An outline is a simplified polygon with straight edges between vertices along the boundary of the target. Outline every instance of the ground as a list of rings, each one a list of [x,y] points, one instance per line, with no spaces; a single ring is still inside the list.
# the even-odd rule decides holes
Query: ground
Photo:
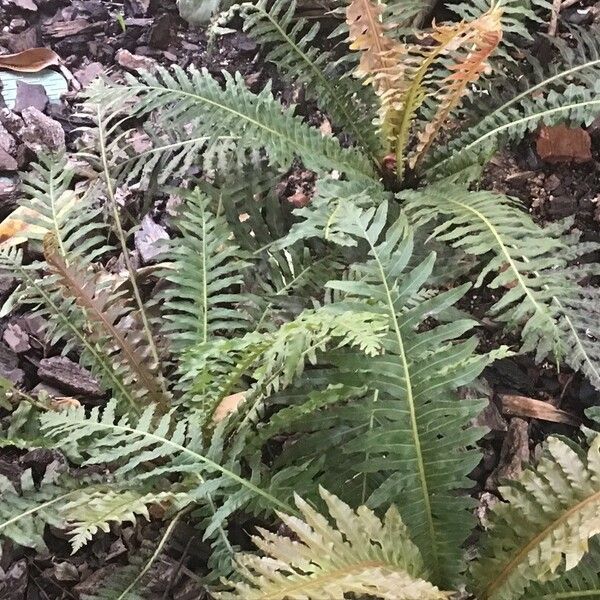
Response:
[[[26,169],[39,150],[40,132],[47,145],[77,150],[86,142],[79,127],[88,124],[76,113],[76,92],[101,73],[119,78],[122,72],[153,64],[205,67],[218,76],[222,70],[241,72],[250,88],[260,89],[268,79],[275,78],[275,89],[284,103],[298,103],[300,112],[314,124],[327,128],[328,120],[312,105],[305,103],[301,91],[282,86],[272,66],[262,63],[255,44],[240,31],[219,38],[210,46],[203,30],[189,27],[179,16],[174,2],[151,0],[0,0],[0,55],[39,46],[50,47],[61,57],[71,90],[59,104],[49,104],[40,90],[22,89],[15,112],[0,109],[0,219],[12,213],[18,192],[18,171]],[[484,440],[484,459],[472,475],[475,495],[481,499],[481,506],[493,501],[499,477],[516,475],[541,439],[553,431],[573,435],[586,407],[599,403],[598,393],[580,376],[547,363],[537,366],[528,355],[503,360],[486,372],[487,391],[493,401],[479,420],[491,430]],[[535,134],[495,157],[485,172],[483,186],[518,197],[541,224],[572,216],[584,240],[599,242],[600,201],[600,121],[588,128],[592,144],[592,158],[579,164],[544,162],[537,152]],[[66,539],[51,529],[48,533],[49,554],[38,554],[8,545],[0,560],[0,600],[46,600],[62,598],[81,598],[111,573],[112,565],[126,562],[127,556],[156,539],[159,532],[155,524],[142,523],[100,535],[85,549],[72,557]],[[68,360],[59,359],[39,334],[40,320],[29,313],[4,311],[0,324],[0,374],[28,390],[43,389],[62,396],[85,397],[88,404],[102,403],[103,393],[91,377]],[[156,570],[153,592],[156,598],[183,600],[202,597],[195,573],[201,572],[207,553],[192,526],[180,523],[162,555]],[[0,473],[15,482],[27,467],[42,472],[50,462],[65,460],[55,451],[0,449]],[[281,200],[298,207],[310,199],[314,179],[311,173],[296,167],[278,186]],[[161,233],[166,203],[152,207],[143,229],[147,235],[136,236],[135,260],[150,261],[147,240]],[[466,308],[481,317],[493,299],[480,291],[471,292]],[[575,3],[563,17],[568,20],[599,19],[596,12]],[[498,344],[498,329],[483,320],[482,344]],[[14,287],[14,280],[0,278],[0,303],[5,303]],[[530,400],[545,402],[545,419],[533,418],[543,408]],[[516,339],[505,338],[502,343],[515,344]],[[50,119],[31,110],[32,105]]]

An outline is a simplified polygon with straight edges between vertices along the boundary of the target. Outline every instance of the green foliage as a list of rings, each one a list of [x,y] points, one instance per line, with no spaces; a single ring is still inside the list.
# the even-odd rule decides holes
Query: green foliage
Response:
[[[296,503],[305,521],[281,514],[280,518],[298,540],[276,535],[264,530],[259,530],[261,535],[253,538],[255,544],[268,556],[263,559],[250,554],[238,556],[237,569],[245,582],[233,584],[235,591],[216,595],[219,600],[256,600],[267,597],[278,600],[300,595],[308,600],[340,599],[345,593],[364,594],[392,600],[440,600],[449,596],[423,580],[427,573],[418,549],[410,540],[407,529],[394,506],[388,510],[382,522],[373,512],[362,506],[356,513],[336,497],[321,489],[320,493],[336,523],[336,529],[326,519],[300,498],[296,496]],[[322,550],[328,547],[336,550],[330,554]]]
[[[499,505],[491,515],[492,532],[483,543],[482,556],[473,568],[478,598],[505,600],[521,598],[530,581],[546,581],[556,579],[564,571],[569,571],[578,565],[588,549],[589,540],[600,532],[600,490],[599,486],[600,458],[600,437],[596,436],[587,453],[572,443],[551,437],[535,470],[528,471],[514,484],[500,489],[507,502]]]
[[[487,156],[505,141],[516,140],[542,123],[589,122],[597,105],[598,43],[576,32],[581,51],[556,45],[557,59],[545,70],[531,58],[511,64],[501,28],[523,35],[522,19],[536,19],[529,3],[458,6],[466,22],[437,25],[412,37],[406,31],[429,10],[417,2],[379,4],[366,0],[335,4],[349,21],[332,35],[333,49],[322,52],[320,27],[297,15],[295,3],[259,1],[234,8],[270,63],[318,104],[346,140],[310,125],[295,109],[276,100],[269,85],[253,94],[241,77],[174,68],[128,76],[126,83],[96,82],[85,104],[99,128],[97,155],[83,154],[99,175],[84,193],[75,193],[69,161],[63,157],[41,158],[24,187],[32,253],[18,247],[0,249],[0,268],[20,280],[19,299],[48,319],[47,338],[51,351],[77,356],[99,378],[110,400],[91,409],[86,401],[65,411],[17,389],[7,400],[25,402],[6,419],[4,446],[54,446],[91,478],[48,474],[39,482],[27,471],[19,483],[1,480],[0,534],[24,546],[43,548],[45,524],[67,531],[76,553],[98,533],[147,516],[157,503],[170,523],[149,560],[123,568],[98,594],[98,598],[144,597],[146,577],[176,522],[185,513],[212,548],[204,577],[220,591],[218,579],[231,576],[238,535],[279,517],[296,538],[263,530],[255,542],[268,558],[244,555],[237,562],[240,579],[221,598],[344,598],[344,594],[413,599],[450,597],[446,590],[472,585],[482,600],[595,594],[594,557],[583,557],[597,532],[598,440],[593,440],[587,455],[573,443],[552,437],[538,466],[501,491],[506,501],[494,508],[480,562],[468,560],[475,529],[469,475],[482,459],[477,445],[485,430],[472,424],[486,403],[463,393],[494,360],[510,355],[505,347],[478,354],[477,323],[458,307],[471,282],[497,295],[489,316],[523,335],[523,351],[569,363],[598,385],[597,290],[588,284],[592,269],[571,264],[597,245],[580,243],[569,222],[542,229],[510,198],[469,188]],[[156,188],[181,199],[179,214],[169,221],[160,266],[134,270],[128,252],[132,230],[115,192],[136,182],[152,203]],[[140,121],[154,146],[136,155],[126,123]],[[316,173],[297,185],[299,209],[289,205],[296,173]],[[116,235],[128,275],[116,274],[117,251],[108,242]],[[483,89],[492,108],[475,112]],[[458,120],[466,126],[453,139],[448,123]],[[512,83],[512,72],[522,67],[524,87]],[[336,527],[318,512],[325,502]],[[443,147],[432,144],[441,132],[450,139]],[[347,34],[356,53],[344,54]],[[496,68],[484,78],[488,57]]]

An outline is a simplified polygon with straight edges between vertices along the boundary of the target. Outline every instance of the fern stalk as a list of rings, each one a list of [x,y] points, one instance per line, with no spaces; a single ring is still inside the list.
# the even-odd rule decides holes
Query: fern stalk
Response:
[[[137,275],[132,265],[130,258],[126,240],[120,217],[119,211],[114,194],[106,150],[106,143],[103,116],[98,104],[96,114],[98,123],[98,127],[100,151],[100,155],[107,192],[113,215],[115,226],[119,240],[125,265],[126,265],[135,299],[143,325],[149,347],[154,361],[159,372],[158,378],[164,397],[168,399],[168,393],[164,379],[160,369],[161,363],[158,352],[146,313],[145,306],[141,296],[137,282]]]

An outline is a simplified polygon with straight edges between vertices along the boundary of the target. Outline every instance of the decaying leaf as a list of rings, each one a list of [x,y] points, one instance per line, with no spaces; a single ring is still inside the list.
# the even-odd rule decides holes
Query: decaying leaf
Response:
[[[58,54],[49,48],[33,48],[14,54],[0,55],[0,69],[10,70],[18,72],[33,73],[39,72],[50,66],[60,66],[61,60]]]
[[[222,421],[231,414],[236,411],[238,407],[245,399],[245,392],[240,392],[228,396],[223,399],[216,408],[213,414],[212,421],[214,425]]]
[[[551,127],[545,126],[540,129],[537,140],[537,152],[542,160],[553,163],[567,162],[584,163],[592,160],[591,141],[589,133],[580,127],[570,128],[564,125],[560,125]]]

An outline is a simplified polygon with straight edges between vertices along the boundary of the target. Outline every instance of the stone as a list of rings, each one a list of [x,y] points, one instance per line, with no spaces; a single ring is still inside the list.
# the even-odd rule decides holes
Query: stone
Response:
[[[125,68],[134,71],[138,71],[142,70],[149,71],[153,71],[156,69],[157,65],[156,61],[151,58],[135,54],[132,53],[125,49],[120,49],[116,55],[116,59],[119,64]]]
[[[86,369],[66,357],[59,356],[57,357],[45,358],[40,361],[38,369],[38,377],[43,381],[57,387],[70,393],[93,397],[103,397],[104,391],[95,377]]]
[[[13,172],[18,170],[18,164],[16,160],[9,154],[4,149],[0,148],[0,171],[9,171]]]
[[[169,236],[165,229],[153,221],[148,214],[143,218],[141,226],[135,234],[135,245],[140,255],[142,262],[146,265],[156,263],[164,249],[164,240],[168,240]]]
[[[49,98],[43,85],[35,84],[31,84],[21,81],[19,81],[17,85],[17,91],[14,111],[21,114],[23,110],[29,107],[33,107],[43,112],[46,108],[49,102]]]
[[[22,115],[25,126],[22,134],[22,138],[26,145],[34,152],[38,154],[46,149],[55,152],[60,152],[65,150],[65,134],[61,124],[47,116],[34,107],[29,107],[22,110]]]
[[[100,75],[104,72],[104,68],[102,64],[98,62],[93,62],[76,71],[74,74],[75,77],[84,88],[86,87]]]
[[[545,126],[541,128],[537,138],[536,149],[541,159],[547,162],[554,163],[568,162],[582,163],[587,162],[592,160],[591,146],[591,138],[589,133],[584,129],[580,127],[570,128],[564,125],[559,125],[551,127]]]

